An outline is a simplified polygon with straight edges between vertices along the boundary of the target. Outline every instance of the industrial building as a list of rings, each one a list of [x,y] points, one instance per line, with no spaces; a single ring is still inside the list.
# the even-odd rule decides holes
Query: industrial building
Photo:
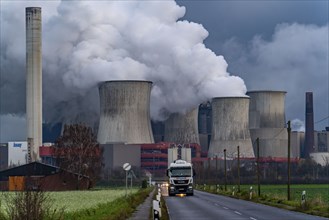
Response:
[[[102,144],[101,146],[103,150],[103,155],[104,171],[110,171],[116,169],[122,169],[122,165],[125,163],[129,163],[132,167],[141,167],[141,146],[137,144],[114,143],[108,143],[110,144]]]
[[[142,144],[141,147],[141,159],[140,157],[141,163],[141,169],[149,171],[151,174],[161,176],[165,175],[165,170],[167,169],[168,153],[168,148],[170,147],[170,143],[160,142],[161,143],[151,144]]]
[[[164,132],[165,134],[164,129],[165,129],[164,126],[165,126],[163,121],[153,121],[152,119],[151,124],[151,126],[153,134],[155,144],[156,143],[163,142],[164,140]]]
[[[16,141],[14,142],[2,143],[0,146],[0,170],[6,169],[10,167],[21,165],[28,163],[28,149],[27,142],[25,141]]]
[[[27,142],[25,141],[14,141],[16,142],[1,143],[0,146],[0,170],[4,170],[10,168],[23,165],[28,163],[28,149]],[[39,154],[40,162],[46,164],[55,166],[56,164],[56,158],[54,157],[53,150],[54,144],[50,143],[44,143],[43,145],[39,147]]]
[[[314,140],[315,152],[329,152],[329,127],[327,127],[326,130],[320,131],[315,131],[314,134]]]
[[[327,126],[326,130],[313,132],[313,135],[309,135],[314,138],[312,141],[314,144],[312,148],[312,153],[309,154],[310,159],[311,158],[318,163],[324,166],[327,160],[329,164],[329,129]],[[293,131],[291,134],[291,141],[292,157],[299,158],[303,155],[302,151],[303,152],[305,148],[304,146],[306,142],[305,138],[305,132],[301,132]]]
[[[299,158],[301,157],[301,153],[304,148],[305,132],[292,131],[291,134],[290,138],[291,142],[291,157],[295,158]]]
[[[208,101],[199,105],[198,123],[199,135],[200,144],[202,149],[202,152],[208,152],[208,150],[211,138],[212,114],[211,102]]]
[[[168,148],[176,148],[179,155],[182,153],[182,149],[190,149],[190,157],[192,161],[198,161],[201,155],[201,146],[195,143],[193,144],[178,145],[174,143],[166,142],[162,142],[154,144],[141,144],[141,169],[148,170],[150,173],[163,176],[165,173],[165,171],[168,167],[168,163],[170,156],[168,152]]]
[[[7,169],[8,167],[8,143],[1,143],[0,146],[0,170]]]

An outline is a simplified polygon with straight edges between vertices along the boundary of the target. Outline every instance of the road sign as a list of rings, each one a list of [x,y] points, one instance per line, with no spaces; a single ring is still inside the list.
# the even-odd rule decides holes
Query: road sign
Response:
[[[123,168],[125,171],[129,171],[131,169],[131,165],[129,163],[125,163],[124,165],[123,163]]]
[[[128,185],[127,187],[128,182],[127,184],[128,180],[128,172],[131,168],[131,165],[128,163],[124,163],[123,166],[123,168],[126,172],[126,198],[127,196],[127,189]]]

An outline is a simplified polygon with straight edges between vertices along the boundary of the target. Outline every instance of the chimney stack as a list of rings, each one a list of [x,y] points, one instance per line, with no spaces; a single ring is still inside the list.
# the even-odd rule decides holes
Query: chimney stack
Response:
[[[304,158],[308,158],[310,157],[310,153],[314,152],[314,123],[313,104],[313,93],[311,92],[306,92],[306,109],[305,120],[306,124],[305,129],[305,135],[304,154]]]
[[[27,130],[28,152],[28,162],[39,161],[39,148],[42,144],[42,34],[41,7],[27,7],[26,10],[26,112]]]

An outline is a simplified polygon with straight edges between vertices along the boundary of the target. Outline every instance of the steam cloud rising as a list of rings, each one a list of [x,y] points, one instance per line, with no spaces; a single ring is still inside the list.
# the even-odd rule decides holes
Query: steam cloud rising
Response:
[[[210,98],[218,96],[240,96],[245,94],[246,86],[241,78],[230,75],[227,71],[227,64],[223,57],[217,55],[205,47],[203,43],[208,34],[201,24],[180,20],[185,15],[185,8],[177,5],[175,1],[163,1],[159,2],[145,1],[64,1],[35,4],[27,3],[2,3],[3,37],[1,44],[1,67],[2,77],[0,90],[2,97],[9,97],[15,94],[15,99],[1,99],[1,114],[25,114],[25,6],[41,6],[43,18],[43,104],[44,120],[52,122],[58,121],[96,119],[99,113],[99,105],[97,83],[109,80],[149,80],[154,82],[151,97],[151,115],[153,119],[163,120],[168,112],[183,112]]]

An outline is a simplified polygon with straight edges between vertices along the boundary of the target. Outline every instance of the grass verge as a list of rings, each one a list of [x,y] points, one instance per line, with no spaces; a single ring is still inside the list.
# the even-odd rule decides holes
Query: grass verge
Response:
[[[168,213],[167,207],[164,199],[162,195],[161,194],[160,201],[160,205],[161,211],[162,217],[161,215],[161,220],[168,220],[170,219]],[[149,217],[149,220],[153,220],[153,209],[152,205],[151,205]],[[153,200],[156,200],[156,196],[157,194],[158,193],[154,193],[153,198]],[[157,190],[155,191],[157,192]]]

